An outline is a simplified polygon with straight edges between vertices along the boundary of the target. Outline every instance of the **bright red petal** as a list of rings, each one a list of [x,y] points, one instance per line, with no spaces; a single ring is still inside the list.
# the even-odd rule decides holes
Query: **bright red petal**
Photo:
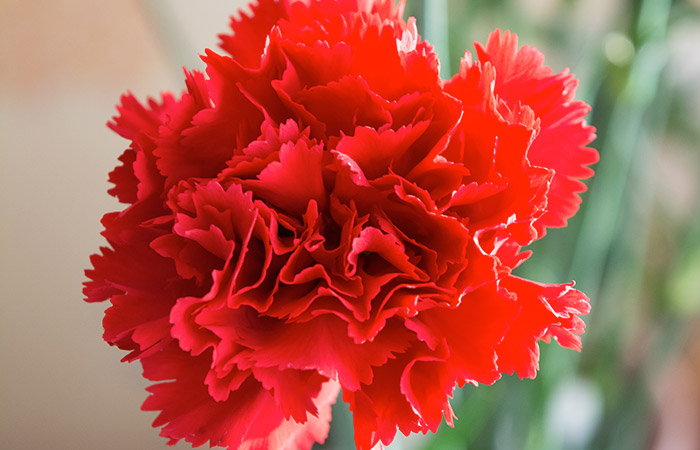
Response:
[[[514,372],[521,378],[534,378],[538,369],[539,351],[537,341],[554,337],[564,346],[579,351],[581,343],[579,334],[583,333],[585,326],[579,316],[587,314],[590,309],[587,296],[572,288],[573,283],[560,285],[538,283],[508,275],[501,281],[501,287],[516,298],[516,303],[520,310],[519,314],[497,348],[499,371],[510,374]]]
[[[395,353],[404,351],[411,336],[407,330],[396,326],[386,328],[374,341],[361,344],[357,344],[348,336],[346,323],[332,315],[325,314],[305,323],[285,323],[279,320],[267,318],[260,318],[255,321],[256,326],[242,327],[238,330],[240,335],[240,343],[251,349],[241,355],[241,360],[248,360],[250,364],[265,367],[272,367],[304,369],[314,369],[328,378],[337,378],[345,389],[356,390],[361,383],[369,383],[373,380],[372,367],[384,364]]]
[[[338,384],[328,381],[314,399],[313,405],[318,414],[307,413],[304,423],[298,423],[291,419],[286,419],[278,407],[273,394],[262,387],[260,383],[250,378],[233,393],[227,401],[217,402],[211,398],[204,384],[204,377],[208,370],[207,356],[194,357],[172,346],[158,353],[143,360],[144,376],[155,381],[172,380],[149,387],[150,396],[144,403],[142,409],[150,411],[160,411],[153,426],[164,426],[160,434],[170,439],[172,445],[182,438],[196,446],[209,442],[213,446],[218,445],[239,448],[262,450],[308,450],[316,442],[323,442],[327,434],[330,420],[330,407],[338,394]]]
[[[495,93],[510,105],[524,104],[530,106],[540,121],[540,131],[529,150],[528,157],[533,165],[554,169],[555,174],[549,191],[547,213],[537,222],[541,228],[565,226],[567,219],[577,212],[580,201],[578,194],[587,188],[578,180],[590,177],[594,173],[587,166],[598,161],[598,153],[593,149],[586,147],[594,138],[595,129],[587,124],[584,120],[590,108],[583,102],[573,100],[577,81],[566,71],[554,75],[549,67],[543,65],[544,57],[537,49],[526,45],[519,49],[516,34],[496,30],[490,37],[485,47],[475,44],[481,63],[490,62],[496,70]]]

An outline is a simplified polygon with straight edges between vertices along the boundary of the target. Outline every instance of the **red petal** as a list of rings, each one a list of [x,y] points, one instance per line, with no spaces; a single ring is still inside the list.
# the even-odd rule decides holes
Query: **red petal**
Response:
[[[279,154],[280,161],[269,164],[258,176],[258,180],[245,180],[241,182],[243,186],[251,190],[268,204],[272,204],[293,215],[300,216],[306,211],[308,203],[314,200],[322,209],[326,202],[327,195],[322,178],[323,166],[323,148],[319,145],[311,146],[302,139],[294,143],[282,144]]]
[[[376,445],[382,443],[387,445],[392,442],[398,429],[405,435],[417,432],[427,433],[428,427],[418,412],[411,404],[401,389],[401,380],[407,367],[415,360],[416,353],[412,348],[408,353],[399,355],[382,366],[374,369],[375,376],[371,384],[363,384],[358,391],[343,390],[343,400],[347,402],[353,414],[353,418],[355,437],[355,443],[358,450],[370,450]]]
[[[307,419],[307,412],[316,417],[318,411],[313,401],[319,394],[323,384],[329,380],[320,375],[316,371],[310,370],[303,371],[290,369],[280,370],[273,368],[254,367],[252,371],[256,379],[260,381],[264,388],[273,392],[276,402],[286,419],[292,419],[298,423],[305,423]]]
[[[367,83],[362,77],[346,76],[337,81],[330,82],[326,85],[313,87],[301,92],[293,99],[308,111],[318,120],[326,125],[326,136],[334,136],[352,134],[357,126],[367,126],[379,128],[392,120],[387,108],[386,100],[371,91]],[[337,107],[342,104],[342,108]]]
[[[444,343],[433,352],[423,349],[414,353],[413,358],[403,371],[401,378],[401,391],[413,408],[420,416],[426,427],[433,432],[437,431],[443,417],[449,426],[453,426],[453,419],[456,418],[447,399],[451,398],[455,383],[454,379],[443,371],[445,358],[450,354]]]
[[[580,336],[585,326],[579,315],[587,314],[590,309],[587,297],[579,291],[572,289],[573,283],[558,285],[537,283],[512,276],[508,276],[501,280],[501,286],[516,297],[520,312],[497,349],[499,370],[504,373],[515,373],[521,378],[534,378],[538,369],[539,351],[537,341],[551,337],[562,338],[559,344],[576,350],[580,350]]]
[[[148,107],[143,106],[131,93],[121,96],[121,105],[117,106],[119,115],[114,117],[108,126],[125,139],[137,141],[142,146],[146,140],[155,138],[158,134],[158,129],[162,122],[171,110],[175,108],[177,103],[172,94],[168,93],[164,94],[160,103],[153,99],[148,99]]]
[[[238,20],[232,16],[230,26],[233,34],[219,34],[221,48],[235,58],[238,62],[247,67],[255,68],[259,67],[266,39],[272,27],[282,19],[287,17],[288,1],[264,0],[258,0],[258,3],[250,3],[251,15],[241,12]]]
[[[379,132],[374,128],[366,127],[359,127],[354,131],[354,135],[342,138],[336,148],[337,152],[348,156],[355,161],[369,180],[377,178],[386,174],[392,162],[399,159],[415,142],[426,129],[430,123],[426,121],[420,123],[415,126],[408,125],[395,130],[390,129]]]
[[[171,326],[168,319],[171,307],[174,303],[174,299],[167,296],[147,296],[134,294],[112,296],[112,306],[106,309],[103,324],[105,331],[103,336],[106,341],[123,349],[133,351],[123,359],[126,360],[133,360],[142,356],[143,352],[153,348],[158,344],[166,344],[171,340],[170,331]]]
[[[377,255],[397,269],[410,277],[418,277],[420,269],[409,262],[409,258],[406,254],[402,244],[397,240],[396,236],[384,233],[379,229],[372,227],[368,227],[363,229],[359,236],[353,240],[352,249],[348,256],[350,275],[354,275],[357,268],[359,256],[366,252],[373,253]]]
[[[204,377],[208,370],[208,359],[205,355],[196,359],[172,346],[143,360],[144,376],[156,380],[175,380],[148,387],[151,396],[143,403],[143,409],[161,411],[155,421],[154,426],[165,425],[159,434],[170,439],[171,445],[183,438],[197,447],[209,441],[212,446],[216,445],[247,449],[285,450],[310,449],[314,442],[323,442],[327,434],[330,417],[330,407],[337,395],[338,387],[336,383],[327,382],[314,400],[314,406],[319,411],[318,417],[308,412],[304,424],[285,419],[272,394],[250,377],[227,401],[217,402],[210,397],[204,383]]]
[[[102,291],[109,292],[151,293],[165,290],[169,280],[176,276],[172,261],[162,257],[147,247],[134,246],[130,247],[124,246],[116,246],[114,250],[102,248],[102,255],[94,255],[90,258],[95,270],[86,271],[87,275],[94,280],[95,284],[87,283],[85,291],[88,301],[102,301],[110,296],[97,294]]]
[[[492,283],[461,297],[460,305],[453,309],[447,308],[435,308],[422,312],[415,318],[407,320],[407,326],[415,331],[420,339],[434,349],[443,342],[447,345],[449,356],[440,371],[452,379],[451,384],[458,382],[462,385],[466,382],[491,384],[500,377],[496,360],[496,349],[518,312],[517,306],[513,299],[496,290],[496,283]]]
[[[125,182],[129,175],[125,171],[129,169],[133,170],[133,175],[138,181],[136,194],[138,199],[143,199],[153,195],[160,195],[162,191],[163,179],[156,166],[156,158],[153,152],[156,146],[155,142],[159,134],[159,128],[168,116],[179,109],[180,105],[170,93],[165,93],[160,103],[150,98],[148,102],[148,107],[144,106],[130,94],[122,96],[121,103],[118,107],[119,115],[114,117],[108,126],[124,138],[132,140],[132,147],[134,151],[133,162],[115,170],[113,174],[114,181]],[[133,199],[133,187],[118,185],[114,188],[120,190],[125,189],[128,191],[118,195],[124,195],[128,198]]]
[[[115,168],[109,175],[109,181],[114,184],[114,187],[108,190],[109,194],[115,196],[121,203],[134,203],[137,199],[137,193],[138,179],[134,173],[134,165],[136,158],[136,153],[134,149],[127,149],[118,159],[124,164]]]
[[[566,220],[577,211],[580,200],[578,194],[587,188],[577,180],[590,177],[592,172],[587,166],[598,161],[596,150],[586,147],[594,138],[594,128],[586,125],[584,119],[590,109],[584,102],[572,101],[577,82],[566,70],[559,74],[553,74],[550,68],[543,65],[544,57],[537,49],[526,45],[519,49],[517,36],[507,31],[503,34],[497,29],[489,38],[485,48],[476,43],[477,52],[482,63],[489,61],[497,71],[495,93],[511,105],[523,104],[529,106],[540,120],[541,126],[539,134],[531,146],[528,156],[533,165],[554,169],[555,173],[550,189],[547,212],[539,221],[540,227],[565,226]]]
[[[405,350],[410,333],[401,326],[388,326],[371,342],[356,344],[348,335],[346,323],[332,315],[325,314],[308,322],[300,323],[286,323],[280,320],[261,317],[247,326],[241,326],[239,330],[241,344],[252,349],[242,355],[254,365],[265,367],[274,367],[318,370],[322,375],[332,379],[337,377],[344,389],[357,390],[361,382],[369,383],[372,379],[372,367],[382,365],[395,353]]]

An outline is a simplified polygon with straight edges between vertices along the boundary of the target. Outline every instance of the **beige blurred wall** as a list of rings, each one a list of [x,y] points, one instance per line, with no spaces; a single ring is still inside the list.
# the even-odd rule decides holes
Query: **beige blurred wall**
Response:
[[[118,363],[124,354],[101,341],[101,321],[104,305],[82,303],[81,285],[90,256],[104,243],[99,236],[101,214],[119,207],[107,194],[107,175],[127,144],[105,127],[122,92],[131,90],[140,98],[183,87],[181,66],[196,64],[196,52],[216,44],[216,34],[225,31],[229,15],[244,1],[136,0],[97,3],[86,0],[0,0],[0,323],[0,448],[9,450],[152,449],[170,448],[150,425],[156,413],[139,411],[146,394],[139,366]],[[191,448],[182,444],[174,448]]]

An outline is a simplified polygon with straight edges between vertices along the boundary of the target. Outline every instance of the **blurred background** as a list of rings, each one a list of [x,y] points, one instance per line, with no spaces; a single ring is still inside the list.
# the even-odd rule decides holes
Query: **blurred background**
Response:
[[[520,268],[520,275],[546,283],[573,280],[593,301],[582,353],[562,350],[555,344],[541,345],[541,370],[535,381],[505,377],[492,386],[469,387],[456,391],[452,404],[458,419],[453,430],[443,425],[436,435],[398,437],[391,450],[443,449],[554,450],[604,449],[698,450],[700,441],[700,0],[407,0],[407,15],[417,16],[420,33],[437,47],[444,79],[458,70],[460,56],[497,27],[517,32],[521,45],[537,46],[556,73],[568,66],[581,82],[576,96],[594,107],[589,120],[599,131],[594,147],[602,154],[580,211],[566,229],[553,230],[534,246],[534,256]],[[107,176],[127,143],[104,127],[122,93],[129,89],[141,99],[169,90],[179,92],[184,86],[181,67],[202,68],[196,54],[217,44],[216,34],[227,30],[228,16],[246,3],[242,0],[125,0],[119,2],[0,0],[0,284],[2,288],[0,320],[0,447],[10,450],[69,449],[169,449],[150,424],[156,413],[138,411],[146,393],[139,366],[118,363],[123,354],[100,340],[103,306],[83,304],[81,289],[88,258],[101,244],[99,219],[103,213],[121,208],[107,193]],[[338,403],[326,449],[353,449],[351,419],[344,404]]]

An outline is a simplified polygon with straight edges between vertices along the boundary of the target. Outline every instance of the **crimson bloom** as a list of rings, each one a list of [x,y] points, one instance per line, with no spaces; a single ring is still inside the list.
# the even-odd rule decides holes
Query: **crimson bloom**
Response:
[[[570,284],[540,284],[510,274],[530,253],[520,250],[574,215],[597,153],[588,147],[594,130],[583,121],[589,106],[572,98],[577,82],[568,72],[553,74],[536,48],[518,48],[516,35],[495,30],[485,46],[477,45],[478,62],[467,52],[457,75],[448,81],[440,80],[436,53],[417,33],[414,19],[402,20],[403,6],[390,0],[259,0],[250,13],[232,21],[232,33],[220,37],[225,55],[206,50],[206,73],[186,72],[186,89],[179,97],[169,94],[143,104],[126,94],[110,127],[131,143],[110,175],[111,193],[128,206],[122,211],[106,214],[102,221],[108,246],[92,257],[85,292],[88,302],[112,301],[104,316],[105,341],[128,351],[125,361],[141,361],[144,376],[154,382],[142,409],[160,412],[154,423],[169,440],[247,449],[307,449],[327,436],[331,407],[340,392],[353,413],[356,447],[362,450],[391,443],[398,429],[403,433],[435,431],[443,419],[451,426],[454,417],[448,401],[456,385],[493,383],[504,373],[532,379],[538,368],[538,341],[553,338],[566,348],[579,349],[589,299]]]

